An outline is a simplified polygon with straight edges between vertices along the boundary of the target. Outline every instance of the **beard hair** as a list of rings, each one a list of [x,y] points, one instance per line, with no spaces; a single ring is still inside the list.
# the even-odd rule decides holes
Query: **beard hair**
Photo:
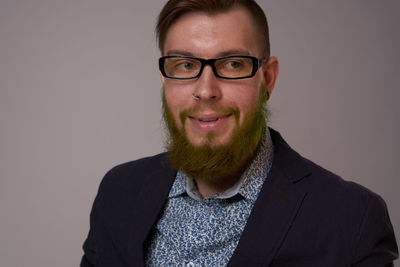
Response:
[[[231,140],[226,144],[213,144],[215,134],[213,131],[206,133],[206,143],[195,147],[188,139],[184,127],[184,123],[187,117],[195,111],[193,110],[185,110],[180,113],[180,119],[182,123],[182,129],[178,129],[175,122],[166,100],[164,90],[162,92],[162,100],[163,116],[168,132],[166,147],[168,152],[168,156],[175,169],[180,170],[193,179],[201,179],[213,182],[239,175],[243,172],[250,162],[253,157],[258,146],[264,135],[266,124],[270,114],[266,104],[268,97],[266,90],[261,88],[258,103],[248,115],[241,127],[238,126],[238,119],[241,112],[234,108],[225,108],[211,107],[215,110],[229,110],[235,117],[237,125],[231,137]]]

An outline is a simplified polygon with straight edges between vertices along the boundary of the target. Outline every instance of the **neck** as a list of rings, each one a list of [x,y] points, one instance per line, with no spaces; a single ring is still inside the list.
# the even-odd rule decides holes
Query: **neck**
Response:
[[[221,181],[216,182],[212,182],[207,180],[201,179],[194,179],[194,181],[198,191],[202,198],[207,198],[214,195],[218,193],[226,190],[232,187],[240,178],[240,176],[238,176],[233,179],[219,180]]]
[[[197,176],[191,176],[198,192],[202,198],[207,198],[211,196],[231,188],[241,179],[245,171],[250,167],[249,171],[251,174],[254,170],[252,171],[251,165],[255,157],[261,157],[256,161],[269,161],[273,148],[272,141],[268,129],[267,129],[264,134],[257,147],[254,151],[251,156],[244,159],[238,164],[236,164],[237,168],[232,168],[232,164],[228,167],[224,167],[233,171],[221,177],[215,176],[205,176],[201,177]]]
[[[232,187],[239,181],[242,175],[250,163],[252,159],[248,159],[235,173],[225,177],[220,177],[216,179],[212,179],[196,178],[193,179],[197,189],[202,198],[207,198]]]

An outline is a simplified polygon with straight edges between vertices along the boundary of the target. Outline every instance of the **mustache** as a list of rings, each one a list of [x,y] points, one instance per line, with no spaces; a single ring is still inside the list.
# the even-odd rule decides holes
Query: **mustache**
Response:
[[[238,123],[240,115],[240,111],[238,108],[232,107],[223,107],[219,105],[215,104],[210,104],[207,109],[217,113],[228,114],[232,114],[234,117],[237,123]],[[182,110],[179,115],[182,124],[183,126],[185,122],[188,117],[192,116],[197,113],[204,111],[205,109],[203,105],[198,105],[191,108]]]

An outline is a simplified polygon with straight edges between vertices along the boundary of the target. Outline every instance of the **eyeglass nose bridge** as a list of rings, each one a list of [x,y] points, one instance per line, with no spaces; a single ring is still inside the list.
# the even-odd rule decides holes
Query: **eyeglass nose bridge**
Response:
[[[221,77],[217,72],[216,68],[214,64],[218,59],[219,58],[209,59],[205,59],[197,58],[197,60],[199,60],[201,64],[201,66],[199,72],[194,78],[199,78],[201,75],[205,67],[205,66],[210,65],[212,69],[213,73],[216,77],[221,78]]]

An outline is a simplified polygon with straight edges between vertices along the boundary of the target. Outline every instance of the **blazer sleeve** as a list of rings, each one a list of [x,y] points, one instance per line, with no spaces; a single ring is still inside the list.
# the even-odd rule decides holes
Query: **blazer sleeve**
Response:
[[[354,267],[367,267],[371,266],[382,267],[388,267],[393,266],[393,262],[398,256],[398,248],[397,246],[393,228],[390,220],[385,202],[380,196],[373,194],[369,199],[359,230],[358,243],[355,253],[353,264]]]

